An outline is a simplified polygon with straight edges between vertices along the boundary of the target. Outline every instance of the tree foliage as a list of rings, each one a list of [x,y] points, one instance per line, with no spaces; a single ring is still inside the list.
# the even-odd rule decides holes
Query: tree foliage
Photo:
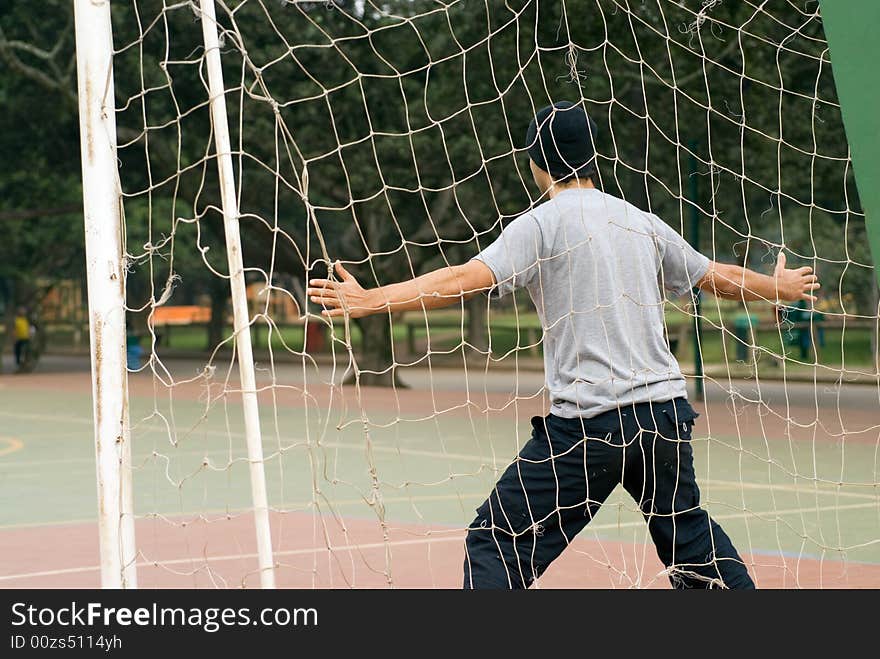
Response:
[[[600,128],[598,146],[600,186],[681,226],[695,204],[706,239],[701,248],[715,257],[760,265],[769,246],[781,244],[839,280],[824,283],[839,300],[847,296],[863,313],[870,303],[870,278],[861,217],[820,19],[788,2],[707,4],[696,0],[558,2],[546,0],[432,2],[425,0],[314,3],[252,0],[217,4],[248,276],[266,281],[327,270],[329,260],[346,260],[366,284],[383,284],[470,257],[535,200],[524,150],[524,130],[536,109],[556,100],[583,101]],[[131,305],[146,307],[168,293],[178,302],[204,292],[226,272],[200,23],[191,4],[137,0],[113,3],[119,157],[126,199]],[[0,163],[0,213],[69,206],[79,198],[71,2],[57,1],[0,8],[0,90],[6,111],[3,150],[16,156]],[[31,280],[57,270],[26,256],[47,242],[72,262],[63,275],[80,272],[82,232],[75,214],[6,220],[3,267]],[[391,381],[389,319],[364,320],[364,369],[383,373],[372,380]],[[692,200],[692,177],[698,177],[697,197]]]

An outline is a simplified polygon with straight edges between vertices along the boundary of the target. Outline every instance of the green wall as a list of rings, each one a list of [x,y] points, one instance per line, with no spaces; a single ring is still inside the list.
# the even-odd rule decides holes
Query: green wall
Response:
[[[877,277],[880,284],[880,177],[880,0],[820,0],[820,10],[829,47],[833,73],[840,102],[860,198],[866,217],[869,240]]]

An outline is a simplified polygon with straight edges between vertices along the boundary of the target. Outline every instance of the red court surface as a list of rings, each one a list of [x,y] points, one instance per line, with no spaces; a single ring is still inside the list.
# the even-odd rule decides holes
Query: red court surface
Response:
[[[390,526],[385,537],[375,521],[346,520],[344,531],[336,520],[302,513],[274,514],[272,521],[274,536],[283,538],[283,546],[275,550],[277,584],[284,588],[460,588],[464,555],[463,534],[460,530],[411,526]],[[141,554],[138,563],[139,586],[151,588],[257,587],[259,583],[251,519],[247,514],[236,517],[194,521],[183,526],[159,519],[140,520],[136,528]],[[99,586],[97,527],[92,524],[75,524],[0,530],[0,547],[17,559],[0,567],[0,588],[90,588]],[[544,588],[670,588],[652,546],[579,538],[551,567],[537,585]],[[880,588],[880,565],[788,556],[758,554],[745,557],[759,588]],[[315,541],[325,534],[331,548]]]

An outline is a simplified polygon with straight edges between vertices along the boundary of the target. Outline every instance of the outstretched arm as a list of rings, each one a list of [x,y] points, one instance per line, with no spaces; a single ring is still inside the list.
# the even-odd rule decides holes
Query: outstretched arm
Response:
[[[812,273],[812,268],[806,267],[786,269],[786,256],[780,251],[773,275],[764,275],[736,265],[712,262],[706,274],[697,284],[699,288],[720,298],[747,301],[764,300],[772,303],[803,300],[813,301],[817,299],[813,293],[820,288],[817,276]]]
[[[312,301],[325,307],[321,314],[330,317],[342,316],[347,312],[353,319],[377,313],[440,308],[452,305],[462,299],[466,299],[479,292],[490,289],[495,283],[492,271],[480,260],[472,260],[462,265],[444,267],[406,281],[365,290],[340,262],[335,263],[335,270],[341,281],[322,279],[311,279],[306,293]]]

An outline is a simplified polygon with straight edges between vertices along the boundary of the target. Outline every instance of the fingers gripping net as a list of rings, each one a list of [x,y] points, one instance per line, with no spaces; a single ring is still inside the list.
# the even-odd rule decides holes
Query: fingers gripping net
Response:
[[[113,3],[118,152],[125,219],[129,329],[144,336],[145,364],[129,376],[139,577],[142,585],[251,586],[261,583],[254,513],[253,425],[245,422],[237,345],[247,327],[253,347],[262,459],[255,466],[265,475],[272,565],[279,586],[460,587],[465,531],[498,477],[533,432],[528,419],[549,409],[542,373],[542,325],[524,290],[498,300],[480,294],[441,311],[328,319],[304,295],[309,278],[333,276],[337,259],[366,287],[389,284],[468,259],[492,242],[504,225],[539,201],[524,153],[524,130],[537,109],[562,98],[582,104],[597,123],[597,184],[605,191],[662,217],[712,258],[770,272],[781,248],[793,267],[811,265],[824,284],[819,302],[775,311],[771,304],[680,298],[665,304],[666,337],[690,382],[706,390],[692,442],[703,507],[726,528],[759,586],[880,585],[876,331],[878,297],[817,3],[689,1],[491,2],[217,0],[216,14],[227,126],[211,121],[210,70],[203,39],[204,3],[138,0]],[[599,510],[592,499],[544,506],[524,495],[526,524],[509,531],[523,540],[550,532],[565,510],[596,516],[537,585],[647,587],[689,576],[694,566],[660,563],[641,512],[654,516],[619,487]],[[216,131],[228,131],[235,196],[249,312],[234,322],[226,239]],[[507,574],[528,584],[548,566],[526,561]]]

